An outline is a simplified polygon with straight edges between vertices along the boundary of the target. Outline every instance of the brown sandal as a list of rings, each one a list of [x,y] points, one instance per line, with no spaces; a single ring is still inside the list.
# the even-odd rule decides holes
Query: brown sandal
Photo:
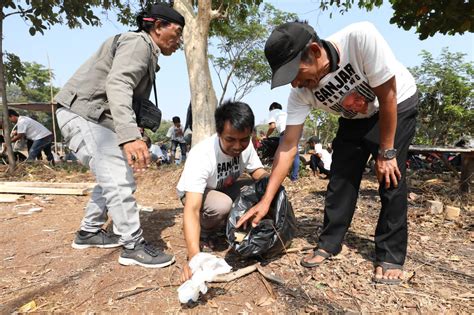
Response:
[[[379,265],[382,269],[382,273],[385,274],[387,270],[399,270],[403,271],[403,266],[398,264],[391,263],[385,262],[378,262],[376,263],[375,264],[375,268],[379,267]],[[393,279],[376,278],[374,274],[373,280],[374,283],[383,284],[397,285],[401,283],[402,281],[403,280],[399,278]]]
[[[303,267],[310,268],[316,267],[322,264],[328,260],[332,255],[331,254],[321,250],[322,249],[315,249],[313,252],[313,256],[310,258],[314,258],[316,256],[320,256],[324,258],[324,260],[320,262],[309,262],[304,259],[306,258],[302,258],[300,262],[300,263]]]

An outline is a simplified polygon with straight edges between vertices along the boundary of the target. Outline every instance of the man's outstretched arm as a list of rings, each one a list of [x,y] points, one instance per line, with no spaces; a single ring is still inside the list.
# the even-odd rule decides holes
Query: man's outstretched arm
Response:
[[[280,144],[276,152],[272,170],[268,184],[265,193],[259,203],[258,203],[248,211],[247,211],[245,215],[241,217],[236,226],[238,228],[252,218],[252,226],[256,226],[264,216],[268,213],[270,205],[280,186],[287,175],[289,170],[293,163],[294,158],[297,152],[298,143],[303,129],[303,124],[299,125],[290,125],[286,127],[283,141]]]
[[[202,204],[203,194],[194,192],[186,192],[185,199],[183,222],[183,227],[187,250],[187,256],[188,260],[189,260],[198,253],[200,252],[199,241],[200,243],[200,233],[201,229],[200,224],[200,211]],[[183,282],[190,279],[192,277],[192,273],[187,263],[183,268],[182,276],[181,279]]]

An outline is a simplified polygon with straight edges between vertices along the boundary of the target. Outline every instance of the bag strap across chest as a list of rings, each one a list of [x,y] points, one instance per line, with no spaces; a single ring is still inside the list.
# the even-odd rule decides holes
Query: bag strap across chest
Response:
[[[112,57],[114,57],[117,49],[118,44],[118,40],[122,34],[117,34],[116,36],[115,34],[111,47],[111,51]],[[156,88],[155,76],[153,73],[153,85],[154,91],[155,105],[158,109],[157,93]]]

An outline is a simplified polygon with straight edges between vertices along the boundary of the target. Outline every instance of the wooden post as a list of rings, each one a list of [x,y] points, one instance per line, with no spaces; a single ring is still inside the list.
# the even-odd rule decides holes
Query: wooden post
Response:
[[[53,101],[53,90],[52,79],[52,75],[49,58],[49,55],[47,55],[48,63],[48,67],[50,83],[50,96],[51,104],[52,124],[52,129],[54,141],[54,145],[55,153],[59,156],[61,155],[59,151],[58,150],[57,139],[56,130],[56,126],[55,107]]]
[[[8,118],[8,107],[7,103],[6,82],[4,70],[2,38],[3,38],[3,21],[5,16],[2,9],[0,12],[0,102],[2,103],[3,111],[3,117],[2,126],[4,134],[5,143],[7,148],[7,152],[9,163],[8,171],[11,175],[15,168],[15,160],[12,146],[11,142],[10,131],[10,126]]]
[[[470,193],[470,183],[472,179],[472,176],[474,172],[474,152],[468,152],[464,153],[461,153],[461,159],[462,163],[461,170],[461,182],[460,189],[461,193]]]

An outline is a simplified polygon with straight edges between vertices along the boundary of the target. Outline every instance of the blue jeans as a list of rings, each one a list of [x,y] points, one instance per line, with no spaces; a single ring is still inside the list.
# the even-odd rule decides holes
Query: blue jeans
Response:
[[[171,150],[171,155],[172,161],[174,161],[177,147],[179,146],[181,151],[181,161],[179,162],[183,163],[186,159],[186,152],[187,150],[186,143],[182,143],[174,140],[171,140],[171,147],[170,152]]]
[[[43,151],[47,157],[47,161],[52,161],[54,165],[54,158],[52,154],[51,147],[51,146],[53,139],[53,135],[49,135],[45,137],[37,140],[34,140],[32,145],[30,149],[29,149],[27,161],[31,161],[35,160],[38,155]]]
[[[297,151],[293,161],[293,163],[290,175],[290,179],[291,181],[295,181],[298,179],[299,175],[299,163],[300,163],[298,146],[296,147]],[[284,135],[284,131],[280,134],[280,138],[279,143],[281,143],[283,139]]]

